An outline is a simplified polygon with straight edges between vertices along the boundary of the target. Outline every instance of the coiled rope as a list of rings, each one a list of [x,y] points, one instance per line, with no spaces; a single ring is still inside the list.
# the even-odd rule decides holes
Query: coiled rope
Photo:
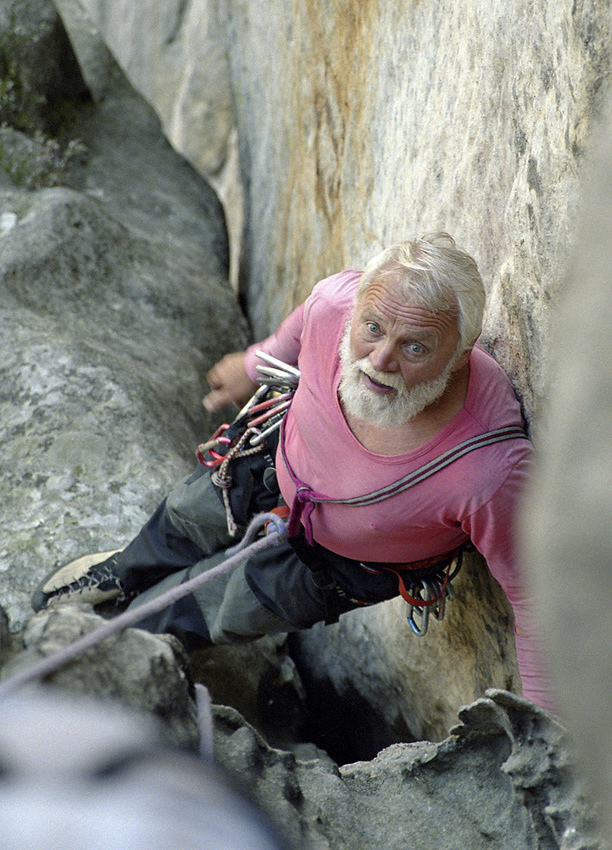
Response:
[[[0,699],[7,696],[28,683],[51,674],[90,649],[98,645],[107,638],[125,630],[151,615],[157,613],[220,575],[230,572],[249,557],[273,545],[278,545],[285,536],[285,524],[275,513],[263,513],[255,516],[251,521],[241,542],[230,549],[226,550],[227,559],[218,565],[178,586],[170,589],[157,597],[126,611],[80,638],[62,649],[22,670],[18,671],[0,683]],[[269,526],[265,536],[251,542],[258,532],[263,526]]]

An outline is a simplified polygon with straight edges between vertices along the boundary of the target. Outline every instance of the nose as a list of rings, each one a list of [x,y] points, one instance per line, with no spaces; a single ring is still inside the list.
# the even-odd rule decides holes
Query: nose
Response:
[[[381,372],[394,372],[398,371],[398,364],[393,345],[388,340],[380,340],[374,347],[369,356],[370,362],[374,369]]]

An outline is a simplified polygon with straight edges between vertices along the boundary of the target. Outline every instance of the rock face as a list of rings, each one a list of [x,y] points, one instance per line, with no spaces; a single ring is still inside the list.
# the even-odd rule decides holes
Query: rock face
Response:
[[[221,764],[240,777],[248,770],[253,797],[281,823],[297,847],[347,849],[381,846],[388,850],[398,850],[412,845],[445,848],[493,846],[505,850],[523,850],[527,847],[587,848],[599,846],[593,836],[589,806],[566,769],[567,745],[562,730],[544,713],[514,696],[492,691],[488,696],[461,712],[461,722],[444,743],[397,744],[382,751],[375,760],[338,767],[328,762],[296,759],[291,754],[270,750],[230,709],[219,709],[216,714],[216,754]]]
[[[243,346],[248,339],[246,326],[227,281],[227,241],[221,208],[211,188],[167,145],[149,108],[128,89],[118,92],[94,113],[86,108],[80,117],[79,132],[89,151],[85,166],[75,165],[68,179],[70,186],[33,192],[9,189],[0,192],[0,285],[2,293],[0,389],[3,538],[0,550],[0,592],[14,629],[30,611],[29,597],[38,580],[59,563],[86,551],[110,549],[126,544],[174,482],[193,466],[195,445],[216,426],[200,405],[206,369],[225,351]]]
[[[483,342],[511,375],[533,425],[539,398],[546,393],[549,365],[547,346],[550,308],[557,296],[573,232],[582,166],[603,90],[612,77],[610,58],[611,28],[608,0],[515,2],[510,13],[506,0],[432,3],[333,3],[199,0],[189,4],[148,3],[145,20],[126,0],[56,0],[67,26],[80,15],[89,17],[130,78],[158,112],[170,141],[205,173],[225,176],[216,183],[228,214],[233,249],[241,229],[241,290],[257,335],[264,334],[326,274],[344,267],[358,268],[379,248],[410,235],[444,228],[476,256],[490,295]],[[349,616],[338,629],[318,629],[305,655],[342,659],[348,641],[364,649],[361,636],[376,644],[392,669],[421,674],[424,689],[400,699],[398,711],[387,706],[387,689],[361,676],[351,659],[336,664],[331,689],[378,696],[380,714],[396,713],[397,728],[404,728],[419,701],[430,706],[425,719],[410,722],[417,734],[439,735],[460,704],[481,695],[484,682],[516,688],[513,652],[503,631],[511,620],[497,589],[490,580],[478,603],[468,588],[481,581],[479,564],[467,582],[462,638],[493,647],[483,660],[463,658],[446,625],[434,630],[423,646],[406,634],[400,605],[371,615],[366,626],[359,615]],[[241,205],[232,202],[231,141],[233,130],[239,139]],[[208,76],[203,82],[193,57],[205,55]],[[212,152],[209,164],[193,155],[196,150]],[[218,122],[203,120],[201,111],[218,115]],[[438,683],[462,682],[441,693]],[[433,656],[437,663],[422,669],[424,660]],[[483,611],[495,611],[481,626]],[[228,113],[228,90],[234,113]]]
[[[187,674],[187,659],[179,642],[169,636],[158,637],[139,629],[128,629],[121,634],[109,637],[106,641],[57,670],[45,680],[55,688],[87,696],[117,701],[155,717],[163,728],[166,740],[174,744],[197,750],[199,735],[191,682]],[[42,658],[47,658],[97,628],[105,621],[86,607],[68,605],[40,612],[29,620],[20,637],[21,650],[3,668],[3,677],[8,677],[19,670],[26,669]]]
[[[610,108],[600,130],[599,142],[584,193],[584,210],[573,259],[556,319],[554,344],[555,380],[543,423],[544,438],[540,446],[540,468],[525,508],[525,552],[562,704],[564,714],[576,738],[586,768],[605,815],[608,836],[612,834],[612,738],[609,720],[612,709],[610,683],[612,672],[609,649],[612,638],[612,622],[608,605],[612,592],[612,543],[609,532],[612,515],[612,380],[609,367],[612,350],[609,328],[612,302],[612,112]],[[576,350],[570,340],[584,340]]]

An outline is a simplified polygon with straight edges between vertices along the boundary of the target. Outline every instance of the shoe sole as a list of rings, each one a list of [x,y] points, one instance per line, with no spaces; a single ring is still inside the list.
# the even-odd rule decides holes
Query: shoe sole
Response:
[[[47,574],[34,591],[31,602],[32,608],[37,612],[51,605],[78,600],[94,605],[117,598],[120,594],[120,590],[102,591],[97,588],[86,588],[70,593],[62,594],[56,597],[52,595],[55,591],[76,581],[84,575],[91,567],[103,562],[115,554],[120,553],[122,549],[106,551],[83,556],[70,562],[59,569],[54,570]]]

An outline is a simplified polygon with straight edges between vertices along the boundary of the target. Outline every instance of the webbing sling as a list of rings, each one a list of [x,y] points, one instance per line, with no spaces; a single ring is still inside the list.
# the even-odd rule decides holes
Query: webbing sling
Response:
[[[416,485],[470,452],[495,443],[513,439],[529,439],[523,429],[518,426],[509,426],[485,432],[463,441],[417,469],[396,481],[370,493],[344,499],[333,498],[317,492],[301,482],[295,474],[288,460],[285,449],[285,420],[281,429],[280,449],[284,464],[296,488],[296,492],[291,509],[288,524],[288,537],[296,536],[303,517],[306,540],[312,545],[313,539],[310,516],[318,503],[337,504],[352,506],[365,506],[383,501]]]

